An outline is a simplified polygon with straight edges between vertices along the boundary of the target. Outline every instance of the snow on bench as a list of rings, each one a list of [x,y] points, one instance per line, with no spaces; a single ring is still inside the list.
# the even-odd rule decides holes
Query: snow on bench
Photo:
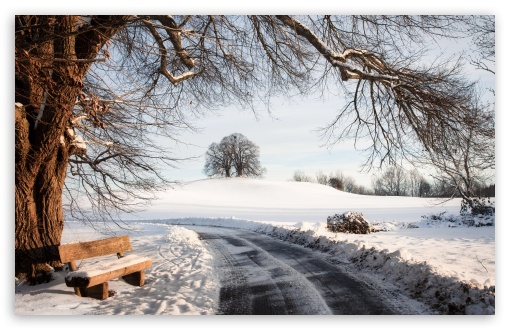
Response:
[[[65,280],[67,287],[73,287],[77,295],[83,297],[91,297],[103,300],[108,298],[108,281],[117,278],[122,277],[127,283],[137,286],[143,286],[145,278],[145,269],[152,265],[152,260],[148,258],[132,254],[124,257],[124,252],[131,251],[132,249],[128,235],[92,241],[68,244],[59,246],[60,260],[64,263],[68,263],[71,271],[66,275]],[[94,264],[82,267],[79,270],[76,266],[76,261],[105,256],[113,254],[117,254],[118,259],[104,259],[98,260]]]

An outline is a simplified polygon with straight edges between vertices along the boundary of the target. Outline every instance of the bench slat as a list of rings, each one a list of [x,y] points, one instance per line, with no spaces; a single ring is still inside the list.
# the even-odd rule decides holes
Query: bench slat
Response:
[[[96,266],[68,273],[65,279],[66,285],[69,287],[84,287],[86,288],[94,286],[110,280],[116,278],[138,272],[150,267],[152,264],[152,260],[147,258],[141,257],[134,255],[115,260],[109,263],[102,262]]]
[[[129,237],[128,235],[86,242],[73,243],[59,246],[59,251],[61,262],[66,263],[75,260],[81,260],[99,256],[120,253],[132,250]]]

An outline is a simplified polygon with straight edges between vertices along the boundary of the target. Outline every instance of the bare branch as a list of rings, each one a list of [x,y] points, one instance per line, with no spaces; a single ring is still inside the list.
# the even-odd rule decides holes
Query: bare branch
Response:
[[[144,20],[144,22],[159,46],[161,64],[160,71],[174,86],[181,82],[188,79],[193,77],[197,74],[193,72],[187,72],[175,77],[169,72],[167,60],[168,52],[165,46],[162,38],[157,31],[150,22]],[[184,59],[185,63],[187,63],[188,68],[193,68],[194,64],[187,54],[177,48],[177,52],[181,59]],[[180,47],[179,43],[176,47]],[[173,35],[175,32],[170,33]]]

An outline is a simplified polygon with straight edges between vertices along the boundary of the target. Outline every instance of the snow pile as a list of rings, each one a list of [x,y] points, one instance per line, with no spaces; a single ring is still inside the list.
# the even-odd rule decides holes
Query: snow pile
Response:
[[[143,287],[132,286],[120,279],[109,281],[109,289],[114,291],[114,297],[101,301],[90,298],[82,298],[75,295],[73,289],[65,285],[64,278],[66,272],[54,272],[54,281],[34,286],[30,286],[24,283],[16,283],[15,292],[15,315],[82,315],[86,314],[111,315],[202,315],[216,314],[219,295],[219,282],[213,270],[213,259],[194,231],[178,226],[144,224],[140,226],[133,226],[129,232],[134,253],[151,258],[154,264],[146,272],[145,283]],[[97,230],[77,223],[68,223],[64,231],[63,241],[68,242],[105,238],[104,234],[99,237]]]

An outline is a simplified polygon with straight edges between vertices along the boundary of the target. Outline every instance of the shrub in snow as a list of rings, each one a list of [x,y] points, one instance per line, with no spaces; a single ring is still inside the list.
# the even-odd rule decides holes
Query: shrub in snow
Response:
[[[369,224],[365,219],[362,213],[354,212],[349,211],[342,214],[336,214],[333,216],[328,216],[327,221],[327,229],[333,232],[339,232],[359,234],[367,234],[371,232],[371,229]]]
[[[464,198],[461,203],[461,215],[470,214],[476,216],[491,216],[495,215],[495,207],[493,203],[488,196],[487,198],[474,198],[469,200]]]
[[[438,214],[430,214],[422,216],[423,221],[417,228],[422,226],[436,226],[459,227],[472,227],[495,226],[495,214],[488,215],[465,213],[461,213],[460,215],[446,214],[446,212],[442,212]]]

